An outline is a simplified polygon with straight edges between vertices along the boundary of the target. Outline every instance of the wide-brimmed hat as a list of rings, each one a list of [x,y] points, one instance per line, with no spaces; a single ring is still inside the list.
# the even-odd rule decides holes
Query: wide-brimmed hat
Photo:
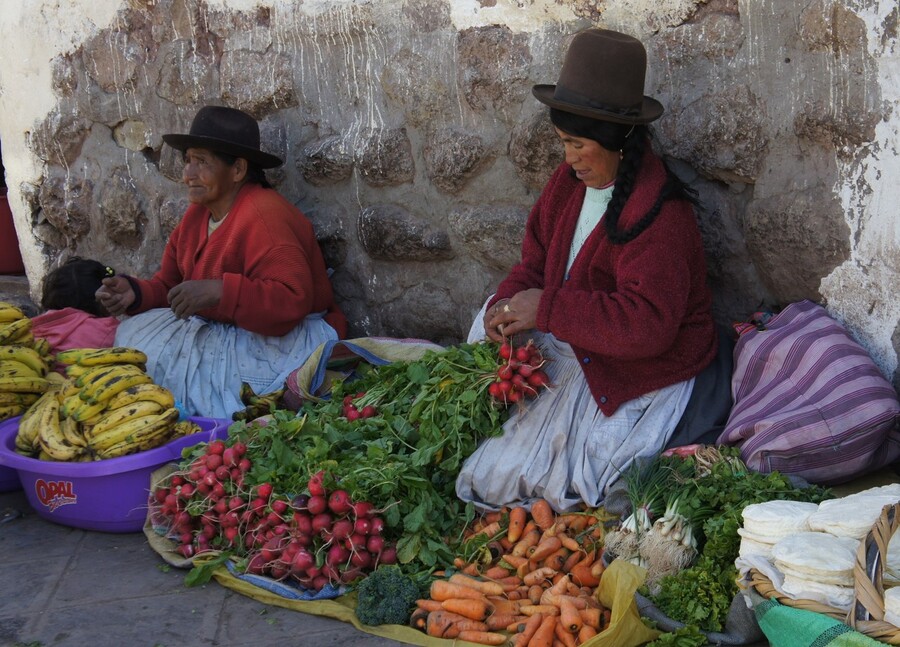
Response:
[[[534,85],[532,92],[537,99],[550,107],[587,117],[624,124],[645,124],[660,118],[664,109],[658,101],[643,94],[647,63],[646,51],[642,43],[632,36],[605,29],[589,29],[576,34],[568,48],[557,84]]]
[[[207,106],[200,109],[193,120],[189,134],[163,134],[163,140],[177,150],[184,151],[189,148],[202,148],[246,159],[252,164],[264,169],[280,166],[283,162],[279,157],[260,151],[260,135],[258,123],[251,115],[237,109],[219,106]]]

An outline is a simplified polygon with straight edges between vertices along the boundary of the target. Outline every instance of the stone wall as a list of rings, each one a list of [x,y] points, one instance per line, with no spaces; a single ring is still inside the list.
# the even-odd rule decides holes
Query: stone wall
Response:
[[[591,24],[628,31],[646,42],[650,63],[647,91],[668,108],[654,128],[657,148],[697,190],[718,319],[727,323],[759,308],[807,298],[822,302],[868,347],[887,375],[895,372],[900,345],[897,235],[893,207],[900,197],[900,165],[896,162],[899,80],[889,69],[897,66],[899,8],[889,0],[481,0],[372,0],[365,2],[278,0],[93,0],[63,13],[51,0],[36,0],[0,14],[0,138],[20,240],[33,286],[58,259],[74,253],[103,259],[121,271],[146,275],[156,270],[165,240],[185,207],[178,156],[162,142],[162,133],[186,132],[198,105],[217,102],[245,109],[262,121],[263,148],[287,160],[269,179],[313,220],[354,335],[418,336],[449,343],[464,337],[475,311],[517,257],[523,223],[544,182],[562,155],[543,108],[529,93],[534,83],[555,81],[568,36]]]

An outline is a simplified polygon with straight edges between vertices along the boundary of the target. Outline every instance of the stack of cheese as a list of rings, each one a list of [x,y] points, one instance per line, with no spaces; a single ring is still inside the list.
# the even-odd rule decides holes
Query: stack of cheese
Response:
[[[886,589],[884,595],[884,601],[885,611],[884,620],[900,628],[900,587],[895,587]]]
[[[809,517],[809,530],[828,533],[841,537],[847,537],[859,540],[864,538],[871,530],[885,505],[892,505],[900,501],[900,483],[873,488],[843,497],[824,501],[820,503],[816,512]]]
[[[815,503],[774,500],[761,503],[748,505],[742,510],[743,524],[737,531],[741,537],[739,553],[743,557],[752,554],[759,554],[771,560],[773,546],[786,537],[809,530],[808,519],[819,508]]]
[[[774,566],[784,575],[781,591],[795,599],[813,600],[848,612],[854,600],[854,579],[853,572],[859,540],[848,537],[840,537],[824,532],[808,532],[796,533],[776,543],[772,550]]]

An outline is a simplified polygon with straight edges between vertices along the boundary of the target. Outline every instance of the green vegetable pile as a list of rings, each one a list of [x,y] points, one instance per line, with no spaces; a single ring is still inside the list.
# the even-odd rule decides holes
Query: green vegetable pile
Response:
[[[372,626],[386,624],[406,624],[417,599],[421,596],[420,587],[412,577],[405,575],[397,565],[382,565],[362,580],[357,589],[357,605],[355,611],[357,618],[364,624]]]
[[[486,386],[497,377],[498,344],[489,343],[453,345],[440,352],[429,351],[419,360],[358,369],[359,378],[333,384],[331,401],[307,402],[299,413],[276,410],[266,426],[240,421],[231,426],[229,435],[245,442],[253,465],[247,481],[254,483],[270,482],[276,491],[297,495],[305,492],[310,476],[323,470],[328,488],[336,485],[348,492],[353,500],[371,502],[385,520],[385,537],[396,540],[398,561],[418,573],[452,561],[453,553],[448,541],[474,516],[474,508],[461,503],[455,493],[455,480],[462,463],[485,437],[499,435],[508,412],[490,401]],[[360,410],[371,405],[378,415],[348,419],[346,399]]]
[[[702,470],[695,457],[668,459],[664,460],[685,460],[696,468],[695,476],[678,485],[680,505],[687,511],[701,511],[704,519],[698,539],[699,556],[691,566],[675,574],[661,578],[659,594],[650,597],[659,609],[669,617],[687,625],[695,625],[705,631],[721,631],[733,600],[738,591],[736,580],[738,574],[734,563],[739,554],[740,540],[737,530],[741,525],[743,508],[748,505],[777,499],[813,502],[817,503],[832,496],[828,489],[816,486],[797,489],[785,475],[775,472],[763,474],[750,471],[739,458],[739,449],[720,446],[717,451],[721,459],[705,463]]]

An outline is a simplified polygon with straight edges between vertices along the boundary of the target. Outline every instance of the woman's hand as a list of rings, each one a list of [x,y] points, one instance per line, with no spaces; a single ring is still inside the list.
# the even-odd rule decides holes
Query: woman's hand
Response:
[[[511,298],[499,301],[487,311],[484,318],[486,335],[494,341],[502,342],[503,338],[535,328],[538,308],[543,291],[542,289],[532,288],[518,293]]]
[[[115,276],[102,279],[102,285],[95,293],[95,298],[111,316],[118,316],[124,314],[129,307],[134,303],[136,296],[129,281],[124,276]]]
[[[217,306],[221,299],[223,288],[223,280],[190,280],[181,283],[172,288],[167,295],[170,306],[177,318],[186,319],[199,311]]]

